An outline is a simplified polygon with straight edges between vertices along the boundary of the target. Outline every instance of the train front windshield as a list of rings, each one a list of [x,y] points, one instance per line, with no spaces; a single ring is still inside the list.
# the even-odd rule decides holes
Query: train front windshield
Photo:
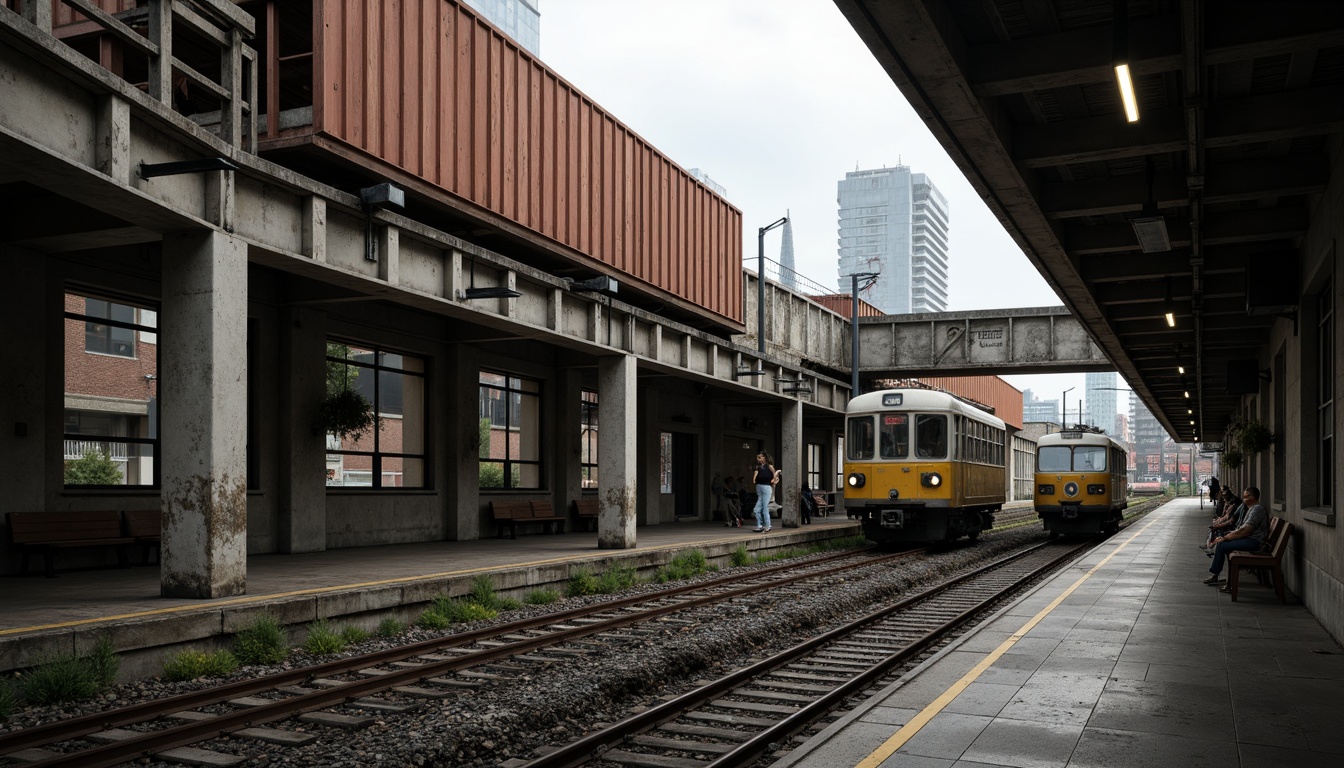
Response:
[[[881,413],[875,417],[871,415],[851,417],[848,421],[846,441],[847,458],[852,461],[880,459],[895,460],[911,458],[911,419],[914,423],[914,455],[918,460],[946,459],[948,451],[948,439],[947,416],[937,414]]]
[[[1038,472],[1099,472],[1106,471],[1106,455],[1107,451],[1105,446],[1048,446],[1038,449]]]

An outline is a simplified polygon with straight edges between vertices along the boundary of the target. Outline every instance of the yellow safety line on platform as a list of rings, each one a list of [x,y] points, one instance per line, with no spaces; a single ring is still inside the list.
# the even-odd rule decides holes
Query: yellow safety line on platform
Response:
[[[206,605],[196,604],[153,609],[125,614],[16,628],[0,629],[0,636],[29,632],[64,628],[113,621],[139,618],[191,611],[208,610],[269,600],[410,582],[462,575],[487,571],[531,567],[591,558],[589,553],[541,560],[522,562],[505,566],[490,566],[411,576],[375,581],[228,599]],[[646,552],[692,546],[701,546],[743,540],[740,538],[725,539],[695,542],[685,542],[653,546],[639,551]]]
[[[1148,522],[1069,587],[990,653],[986,657],[863,760],[856,764],[856,768],[876,768],[903,746],[971,684],[1069,596],[1130,543],[1157,520],[1153,519]]]

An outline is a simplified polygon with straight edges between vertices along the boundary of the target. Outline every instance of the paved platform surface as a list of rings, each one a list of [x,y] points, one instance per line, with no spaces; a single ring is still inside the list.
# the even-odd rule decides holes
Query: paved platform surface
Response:
[[[60,573],[54,580],[35,575],[0,577],[0,641],[6,636],[65,631],[156,615],[218,610],[227,606],[276,603],[302,595],[338,594],[413,583],[441,583],[448,577],[591,560],[603,560],[624,554],[721,545],[735,548],[738,541],[747,541],[752,551],[773,546],[794,546],[823,532],[828,538],[861,533],[859,524],[841,514],[814,518],[811,525],[788,529],[777,526],[770,534],[754,534],[751,527],[727,528],[720,522],[684,522],[639,527],[635,550],[599,550],[596,532],[571,532],[561,535],[531,534],[517,537],[458,542],[435,542],[340,549],[317,553],[256,555],[248,558],[247,596],[210,600],[171,599],[160,597],[158,566],[139,566]]]
[[[1310,768],[1344,765],[1344,651],[1296,601],[1281,606],[1271,590],[1244,576],[1238,603],[1203,583],[1210,562],[1197,547],[1209,519],[1195,498],[1174,500],[1118,534],[776,764],[788,768],[833,768],[840,766],[931,768],[1173,767]]]

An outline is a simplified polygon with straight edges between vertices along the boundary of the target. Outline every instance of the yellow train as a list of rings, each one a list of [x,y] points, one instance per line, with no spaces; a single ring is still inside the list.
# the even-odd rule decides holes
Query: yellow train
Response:
[[[853,398],[847,406],[845,440],[844,495],[847,512],[861,520],[866,537],[880,544],[953,540],[964,535],[973,540],[993,526],[993,515],[1006,502],[1006,433],[1003,421],[977,407],[947,393],[921,389],[896,389],[869,393]]]
[[[1097,430],[1077,428],[1045,435],[1038,440],[1034,503],[1038,515],[1052,538],[1061,534],[1081,534],[1112,533],[1118,530],[1127,501],[1127,452],[1119,442]]]

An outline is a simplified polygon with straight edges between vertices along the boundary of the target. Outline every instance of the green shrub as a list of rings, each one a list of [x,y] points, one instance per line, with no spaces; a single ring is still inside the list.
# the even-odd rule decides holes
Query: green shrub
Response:
[[[95,684],[98,690],[106,689],[115,683],[119,668],[120,660],[113,647],[111,640],[103,636],[86,659]]]
[[[390,638],[399,635],[405,631],[406,627],[403,623],[395,619],[389,618],[381,621],[377,629],[377,636],[384,638]]]
[[[363,642],[369,638],[370,633],[362,628],[352,625],[343,628],[340,633],[341,639],[347,644],[355,644]]]
[[[430,609],[425,611],[416,621],[416,626],[428,630],[439,630],[446,629],[450,623],[446,617],[434,610]]]
[[[15,686],[12,678],[4,677],[0,677],[0,720],[7,719],[13,712],[16,708],[17,704],[15,693]]]
[[[110,453],[104,448],[85,451],[81,457],[66,462],[64,468],[64,483],[68,485],[121,485],[124,481],[123,475],[116,462],[110,457]]]
[[[587,566],[579,568],[572,572],[567,587],[567,595],[571,597],[599,594],[598,579]]]
[[[164,679],[175,682],[195,679],[201,677],[221,677],[232,673],[238,668],[238,662],[235,656],[226,649],[212,653],[193,651],[185,651],[176,655],[164,666]]]
[[[330,655],[343,651],[346,645],[346,641],[329,624],[325,618],[310,623],[307,637],[303,645],[304,650],[313,655]]]
[[[549,605],[561,599],[559,593],[551,589],[536,589],[528,592],[525,597],[524,602],[529,605]]]
[[[740,567],[750,564],[751,558],[746,545],[742,543],[731,553],[730,560],[731,564],[735,567]]]
[[[244,664],[271,664],[278,663],[289,657],[289,651],[286,633],[275,618],[268,616],[260,616],[249,626],[236,635],[234,646],[234,653],[239,661]]]
[[[635,569],[631,566],[612,565],[610,569],[602,574],[598,580],[598,589],[600,594],[614,594],[637,585],[640,581]]]
[[[495,618],[499,613],[496,609],[469,601],[454,601],[452,605],[444,615],[452,623],[462,623],[472,621],[487,620]]]
[[[99,688],[95,675],[86,659],[71,655],[50,658],[29,671],[23,678],[24,697],[29,704],[42,705],[89,699],[98,692]]]
[[[711,571],[717,571],[718,567],[710,565],[702,551],[698,549],[676,555],[668,564],[658,569],[654,578],[660,583],[690,578]]]
[[[480,574],[473,579],[472,587],[466,599],[483,607],[498,611],[503,610],[515,610],[521,605],[515,600],[498,596],[490,576]]]

